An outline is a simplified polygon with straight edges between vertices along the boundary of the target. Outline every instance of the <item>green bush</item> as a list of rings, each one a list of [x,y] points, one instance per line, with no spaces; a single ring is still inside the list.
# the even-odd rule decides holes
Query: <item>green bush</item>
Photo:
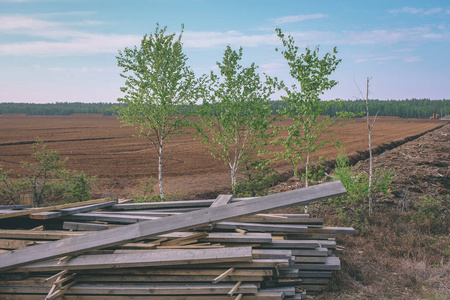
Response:
[[[428,195],[427,196],[421,197],[417,203],[413,206],[418,210],[412,216],[413,219],[420,228],[428,232],[428,233],[437,234],[443,233],[444,234],[448,233],[448,229],[450,224],[450,195],[446,195],[445,199],[440,199],[432,197]]]
[[[274,185],[279,181],[280,176],[270,165],[270,160],[253,160],[255,161],[248,162],[244,165],[242,173],[244,180],[238,181],[234,188],[234,195],[237,197],[251,197],[262,196],[267,195],[269,188]]]
[[[151,176],[140,182],[142,194],[133,194],[133,198],[134,202],[139,203],[152,202],[175,201],[183,200],[186,196],[186,193],[179,190],[172,192],[165,193],[165,198],[163,199],[158,195],[154,195],[154,186],[155,182],[152,176]]]
[[[36,151],[32,154],[33,162],[21,162],[22,167],[26,169],[29,175],[20,177],[14,180],[9,177],[10,170],[4,171],[0,165],[0,196],[16,204],[18,203],[19,195],[24,194],[32,194],[34,203],[37,207],[47,203],[83,201],[90,199],[91,183],[96,180],[96,177],[91,177],[73,170],[69,170],[64,168],[67,159],[62,159],[58,152],[48,150],[43,142],[38,140],[32,147]]]
[[[369,176],[366,172],[360,172],[349,164],[349,160],[344,153],[339,153],[336,161],[336,165],[334,173],[334,178],[341,181],[348,193],[343,196],[329,199],[328,203],[336,208],[340,218],[347,222],[351,222],[353,226],[363,229],[368,220],[368,206]],[[372,197],[385,198],[391,196],[390,187],[394,172],[383,168],[376,168],[373,173],[371,191]]]

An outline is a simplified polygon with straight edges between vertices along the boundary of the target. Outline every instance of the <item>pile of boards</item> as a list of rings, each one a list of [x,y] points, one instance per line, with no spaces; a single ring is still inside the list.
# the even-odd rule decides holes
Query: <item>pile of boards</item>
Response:
[[[346,194],[341,182],[337,181],[301,189],[257,198],[234,198],[230,195],[219,195],[217,199],[209,200],[119,204],[109,198],[80,203],[34,209],[23,207],[0,206],[0,291],[0,299],[65,299],[69,300],[168,299],[176,300],[187,299],[242,299],[246,300],[305,299],[309,294],[322,290],[331,278],[332,272],[340,269],[340,261],[337,255],[343,250],[336,245],[335,234],[353,234],[353,228],[323,227],[323,218],[312,218],[307,214],[275,214],[269,212],[276,209],[307,204],[315,201]]]

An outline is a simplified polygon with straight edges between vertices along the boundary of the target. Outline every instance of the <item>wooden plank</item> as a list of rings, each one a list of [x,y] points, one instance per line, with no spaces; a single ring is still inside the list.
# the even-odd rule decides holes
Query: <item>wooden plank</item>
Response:
[[[110,284],[104,283],[102,284],[77,284],[65,292],[65,295],[108,295],[112,294],[117,295],[188,295],[226,295],[228,292],[234,285],[233,283],[205,284],[207,283],[173,284],[164,283],[156,284],[147,283],[123,284],[118,283]],[[48,287],[44,287],[34,286],[30,287],[26,286],[4,287],[0,286],[0,293],[11,293],[34,294],[40,293],[44,294],[48,294]],[[238,293],[251,294],[257,293],[258,289],[254,284],[242,284],[237,291]]]
[[[308,232],[308,227],[304,225],[282,224],[283,225],[275,224],[249,223],[228,222],[220,222],[216,223],[214,228],[219,229],[224,229],[231,230],[240,229],[248,231],[257,232],[281,232],[300,233],[304,233]]]
[[[318,256],[325,257],[329,255],[328,250],[327,248],[317,248],[313,249],[291,249],[292,255],[299,256]]]
[[[133,203],[117,204],[110,208],[113,210],[132,210],[151,209],[174,208],[185,208],[208,207],[213,204],[215,200],[188,200],[186,201],[177,201],[157,202],[137,203]]]
[[[253,252],[253,258],[264,259],[291,259],[293,255],[292,254],[291,250],[287,250],[281,249],[283,250],[275,249],[253,249],[252,254]]]
[[[0,229],[0,238],[13,238],[20,239],[43,240],[58,240],[66,238],[76,237],[84,235],[90,232],[73,232],[53,230],[54,231],[40,231],[26,230],[4,229]]]
[[[58,210],[66,208],[76,207],[81,206],[101,203],[108,202],[111,200],[108,198],[103,198],[101,199],[93,200],[81,202],[65,204],[61,205],[50,206],[46,207],[36,208],[26,210],[22,210],[15,212],[3,214],[0,214],[0,219],[10,218],[20,216],[27,216],[32,214],[35,213],[47,211],[51,211]]]
[[[106,230],[110,227],[106,224],[87,223],[73,222],[65,221],[63,224],[63,229],[69,230],[82,231],[95,231]]]
[[[318,257],[306,257],[300,256],[302,257],[295,257],[295,262],[298,263],[326,263],[327,261],[327,257],[322,257],[324,256]]]
[[[0,248],[3,249],[13,250],[18,249],[24,248],[36,244],[36,241],[27,240],[7,239],[0,239]]]
[[[115,223],[128,224],[133,224],[135,223],[161,219],[158,217],[141,216],[129,215],[110,214],[102,213],[76,213],[78,214],[71,215],[66,217],[67,220],[76,221],[99,221]]]
[[[319,225],[323,224],[324,220],[323,218],[292,218],[273,215],[254,215],[256,216],[236,217],[231,220],[235,222],[254,223],[258,223],[277,224],[308,224]]]
[[[232,201],[233,197],[233,195],[224,195],[220,194],[214,201],[210,206],[210,207],[214,207],[226,205]]]
[[[266,196],[247,201],[234,203],[223,206],[202,209],[183,214],[182,217],[174,216],[165,217],[161,220],[153,220],[93,233],[82,236],[56,241],[42,245],[37,245],[0,254],[0,271],[14,268],[29,263],[67,255],[79,254],[91,250],[103,248],[121,244],[151,236],[159,235],[173,231],[187,229],[196,226],[217,222],[236,217],[274,210],[295,205],[304,205],[316,201],[342,195],[347,193],[341,182],[335,181],[309,187]]]
[[[66,300],[231,300],[228,295],[168,295],[144,295],[146,296],[134,295],[130,296],[126,295],[69,295],[65,294],[63,299]],[[259,293],[243,295],[242,300],[279,300],[284,299],[284,293],[271,292]],[[12,294],[1,294],[2,300],[43,300],[43,294],[19,294],[16,293]]]
[[[226,271],[230,267],[220,268],[215,267],[209,268],[204,267],[196,269],[168,267],[148,268],[135,268],[111,269],[89,270],[83,270],[83,274],[88,274],[101,275],[105,274],[110,275],[116,275],[120,274],[127,275],[138,275],[149,276],[153,275],[170,276],[216,276]],[[271,269],[235,269],[232,276],[273,276],[273,270]]]
[[[27,208],[29,208],[29,205],[0,205],[0,210],[21,210]]]
[[[84,255],[75,257],[67,261],[62,262],[58,259],[33,263],[20,267],[15,270],[20,272],[27,271],[37,272],[50,271],[73,270],[119,268],[159,266],[202,264],[217,262],[216,263],[247,261],[252,261],[252,252],[250,247],[236,247],[234,248],[206,249],[186,250],[174,250],[166,251],[164,250],[140,251],[136,253],[116,254],[118,253],[110,254]]]
[[[172,282],[211,282],[216,283],[212,281],[218,277],[214,275],[179,276],[173,275],[147,275],[143,276],[123,275],[112,276],[100,275],[78,275],[76,279],[79,282],[93,283],[92,282],[98,283],[103,282]],[[232,282],[240,281],[240,280],[248,282],[255,282],[264,280],[264,277],[260,276],[242,276],[228,275],[219,281]],[[8,285],[7,283],[4,285]]]
[[[128,295],[207,295],[227,294],[234,285],[226,283],[212,284],[198,284],[194,283],[186,284],[134,284],[133,285],[127,284],[80,284],[71,288],[66,294],[105,294]],[[246,294],[253,294],[258,291],[257,287],[253,284],[241,284],[236,292]]]
[[[297,268],[303,271],[303,270],[316,271],[320,271],[324,270],[327,271],[340,270],[340,261],[338,257],[327,257],[326,263],[319,264],[299,263],[291,264],[288,268]]]
[[[48,212],[47,211],[38,213],[34,213],[30,215],[31,220],[32,219],[39,219],[41,220],[57,218],[63,216],[72,215],[78,213],[87,212],[99,209],[110,207],[118,203],[116,202],[118,201],[110,201],[108,202],[100,203],[81,206],[79,207],[74,207],[70,208],[60,209],[56,211]]]

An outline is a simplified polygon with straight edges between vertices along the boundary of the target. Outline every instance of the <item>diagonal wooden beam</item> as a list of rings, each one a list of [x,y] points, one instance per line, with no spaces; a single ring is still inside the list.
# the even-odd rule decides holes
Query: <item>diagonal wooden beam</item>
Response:
[[[345,194],[346,190],[339,181],[335,181],[318,185],[271,195],[247,201],[228,204],[223,206],[211,207],[186,213],[181,216],[171,216],[161,219],[147,221],[88,234],[81,236],[60,240],[0,254],[0,271],[11,269],[26,264],[67,255],[76,255],[91,250],[114,246],[174,231],[187,229],[197,226],[216,222],[235,217],[264,212],[300,204],[305,205],[315,201]]]

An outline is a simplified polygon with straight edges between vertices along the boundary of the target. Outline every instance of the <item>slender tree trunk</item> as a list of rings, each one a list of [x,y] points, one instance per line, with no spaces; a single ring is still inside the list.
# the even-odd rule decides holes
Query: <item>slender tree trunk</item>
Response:
[[[234,188],[236,183],[236,171],[235,167],[230,167],[231,179],[231,183],[232,189],[234,192]]]
[[[305,187],[308,187],[309,185],[309,173],[310,157],[310,153],[308,150],[307,155],[305,170]]]
[[[371,144],[371,131],[372,127],[370,123],[369,116],[370,116],[369,111],[368,102],[369,88],[369,84],[370,80],[371,79],[367,78],[366,89],[366,110],[367,116],[368,136],[369,158],[369,181],[368,192],[369,210],[369,214],[372,215],[373,213],[373,201],[371,191],[373,172],[373,160]]]
[[[164,140],[162,139],[161,139],[158,151],[159,156],[158,175],[159,185],[160,191],[160,195],[161,199],[164,199],[164,195],[162,179],[162,167],[163,149],[163,144]]]

